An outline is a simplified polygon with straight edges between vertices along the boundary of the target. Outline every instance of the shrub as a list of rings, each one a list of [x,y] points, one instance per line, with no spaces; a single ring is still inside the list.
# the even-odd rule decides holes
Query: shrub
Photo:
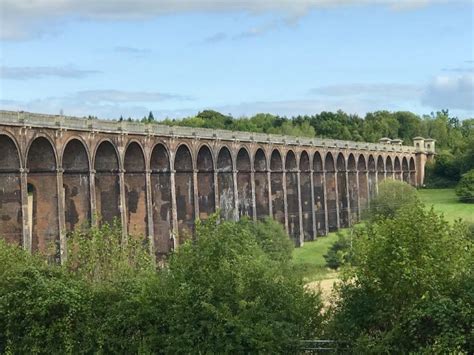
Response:
[[[416,203],[418,200],[416,189],[404,182],[396,180],[388,179],[381,182],[378,186],[378,194],[370,202],[369,215],[369,219],[373,221],[383,218],[390,218],[394,217],[397,211],[404,206],[410,206]]]
[[[338,240],[332,244],[328,251],[324,256],[326,262],[326,266],[332,269],[336,270],[340,267],[345,264],[350,263],[353,257],[352,242],[352,235],[353,231],[351,230],[349,237],[340,231],[337,232]]]
[[[474,169],[473,169],[462,175],[461,179],[456,187],[455,191],[460,201],[468,203],[474,203]]]
[[[357,267],[347,270],[342,282],[337,288],[337,299],[330,311],[332,318],[329,329],[334,337],[348,340],[357,352],[392,352],[403,353],[424,351],[429,352],[472,352],[473,337],[472,326],[474,319],[473,275],[474,265],[471,240],[467,237],[466,224],[457,223],[452,226],[432,210],[428,212],[421,203],[401,208],[393,219],[382,219],[360,231],[354,243]]]

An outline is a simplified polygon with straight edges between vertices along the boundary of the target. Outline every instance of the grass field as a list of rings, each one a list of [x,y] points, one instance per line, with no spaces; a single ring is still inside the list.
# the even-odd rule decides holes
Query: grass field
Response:
[[[474,223],[474,204],[460,203],[453,189],[422,189],[418,191],[419,195],[423,202],[429,207],[433,206],[436,211],[442,213],[446,219],[446,220],[453,221],[460,218],[469,223]]]

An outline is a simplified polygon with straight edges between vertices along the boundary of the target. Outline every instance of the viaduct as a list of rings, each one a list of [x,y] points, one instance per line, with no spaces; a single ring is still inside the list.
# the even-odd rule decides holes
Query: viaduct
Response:
[[[403,146],[400,140],[381,139],[378,144],[314,138],[310,139],[264,134],[101,120],[7,111],[0,111],[0,236],[30,251],[47,253],[53,245],[55,258],[66,258],[65,242],[67,233],[75,228],[117,219],[121,222],[125,234],[146,238],[158,259],[192,235],[195,218],[204,219],[219,208],[224,219],[237,219],[245,215],[255,219],[270,216],[282,223],[297,246],[342,227],[346,227],[358,219],[377,191],[377,183],[388,178],[403,180],[415,186],[423,185],[425,162],[434,155],[434,140],[416,137],[413,146]]]

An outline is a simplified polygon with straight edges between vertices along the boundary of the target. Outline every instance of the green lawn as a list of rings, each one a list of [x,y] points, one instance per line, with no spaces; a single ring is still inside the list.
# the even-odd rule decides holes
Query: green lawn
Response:
[[[446,219],[450,221],[453,221],[460,218],[469,223],[474,223],[474,204],[462,203],[458,200],[453,189],[420,189],[418,192],[420,197],[425,204],[429,207],[434,206],[435,211],[443,213]]]

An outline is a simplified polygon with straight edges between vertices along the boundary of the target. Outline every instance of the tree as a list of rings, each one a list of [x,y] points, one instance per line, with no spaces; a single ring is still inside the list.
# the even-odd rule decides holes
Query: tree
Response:
[[[474,203],[474,168],[468,172],[462,175],[461,179],[456,187],[455,191],[460,201],[468,203]]]

